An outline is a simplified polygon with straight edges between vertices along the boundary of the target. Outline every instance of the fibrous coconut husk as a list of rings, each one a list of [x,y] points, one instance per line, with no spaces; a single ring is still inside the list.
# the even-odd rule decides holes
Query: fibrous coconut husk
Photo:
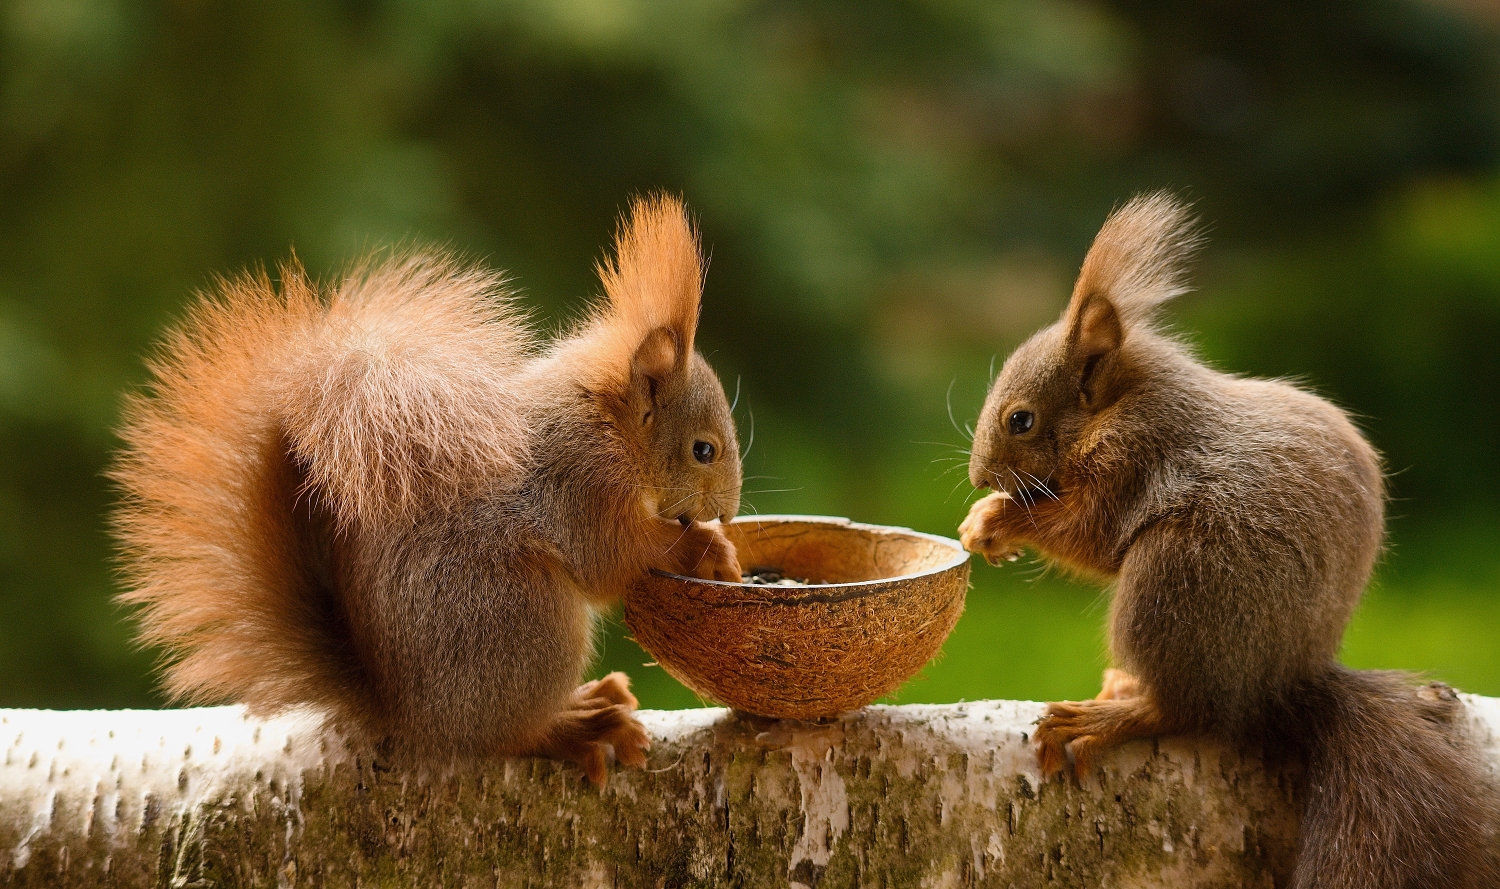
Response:
[[[625,619],[636,639],[668,673],[699,694],[749,713],[784,718],[819,718],[857,709],[895,690],[935,655],[962,613],[970,568],[968,556],[956,541],[907,529],[852,523],[846,519],[802,516],[759,516],[739,519],[724,527],[746,569],[771,568],[785,576],[808,580],[806,587],[708,581],[657,572],[643,578],[625,597]]]

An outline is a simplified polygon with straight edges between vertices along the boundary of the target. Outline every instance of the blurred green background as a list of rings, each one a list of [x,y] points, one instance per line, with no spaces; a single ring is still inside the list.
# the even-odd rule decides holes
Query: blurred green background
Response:
[[[712,253],[701,344],[731,389],[739,385],[743,438],[754,428],[746,501],[759,511],[835,514],[952,535],[972,496],[954,457],[982,399],[993,362],[1061,309],[1079,260],[1109,208],[1139,189],[1168,187],[1192,199],[1213,230],[1191,294],[1173,309],[1177,324],[1216,365],[1246,373],[1297,377],[1356,412],[1392,470],[1391,550],[1347,640],[1351,664],[1421,669],[1471,691],[1500,695],[1500,89],[1500,17],[1489,2],[938,0],[791,3],[738,0],[255,0],[6,0],[0,3],[0,706],[111,707],[158,705],[151,652],[132,648],[130,618],[112,604],[106,466],[122,391],[144,379],[140,357],[212,276],[297,254],[324,276],[371,248],[399,240],[448,242],[508,270],[549,325],[576,313],[597,287],[590,270],[630,193],[664,187],[687,195]],[[1102,665],[1103,596],[1024,562],[998,570],[977,562],[967,612],[940,659],[898,695],[901,701],[1091,696]],[[612,620],[600,669],[629,669],[646,706],[692,706],[696,699],[647,662]]]

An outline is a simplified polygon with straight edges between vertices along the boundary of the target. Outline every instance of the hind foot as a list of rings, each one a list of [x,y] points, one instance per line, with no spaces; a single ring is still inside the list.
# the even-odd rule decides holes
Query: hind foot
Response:
[[[606,702],[623,706],[632,711],[638,708],[638,700],[629,690],[630,679],[623,672],[615,671],[600,679],[591,681],[580,686],[574,692],[574,700],[585,700],[599,698]]]
[[[1074,775],[1081,782],[1088,773],[1095,757],[1100,753],[1125,741],[1167,733],[1170,729],[1149,696],[1140,692],[1138,687],[1136,696],[1124,699],[1050,703],[1033,736],[1039,766],[1045,778],[1050,778],[1066,771],[1071,754]]]
[[[539,755],[575,763],[583,769],[591,783],[601,787],[607,780],[610,751],[618,762],[626,766],[640,768],[646,764],[646,751],[650,749],[650,740],[643,726],[631,715],[639,703],[629,690],[629,679],[622,673],[616,672],[580,686],[573,694],[568,707],[555,717],[545,739],[534,752]]]
[[[1111,668],[1103,672],[1101,690],[1094,700],[1121,700],[1134,697],[1139,693],[1139,684],[1135,677],[1122,670]]]

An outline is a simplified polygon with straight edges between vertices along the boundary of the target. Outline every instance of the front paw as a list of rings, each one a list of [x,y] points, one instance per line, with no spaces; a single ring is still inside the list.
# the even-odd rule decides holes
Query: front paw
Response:
[[[966,550],[983,555],[991,565],[998,565],[1004,561],[1015,561],[1021,554],[1021,542],[1011,539],[1003,530],[1004,521],[1007,511],[1014,508],[1012,498],[1004,492],[995,492],[974,503],[966,518],[959,526],[960,540]]]
[[[739,582],[742,578],[742,572],[734,545],[727,537],[719,525],[693,522],[685,527],[668,552],[670,571],[681,575],[716,581]]]

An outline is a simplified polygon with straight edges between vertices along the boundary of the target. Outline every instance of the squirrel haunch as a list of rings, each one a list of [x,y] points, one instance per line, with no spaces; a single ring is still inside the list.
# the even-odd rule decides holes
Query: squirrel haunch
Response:
[[[1114,582],[1109,643],[1116,664],[1095,701],[1052,703],[1035,736],[1042,768],[1052,774],[1072,765],[1082,777],[1099,751],[1132,738],[1179,732],[1207,733],[1262,746],[1306,762],[1305,807],[1293,887],[1312,889],[1500,885],[1490,857],[1496,806],[1474,752],[1451,726],[1460,705],[1453,696],[1419,692],[1400,674],[1351,671],[1336,662],[1339,642],[1381,550],[1384,488],[1379,457],[1343,412],[1319,397],[1284,382],[1247,379],[1211,370],[1152,323],[1156,308],[1183,290],[1183,262],[1200,241],[1186,208],[1165,194],[1133,199],[1105,222],[1085,262],[1062,320],[1036,334],[1009,356],[983,407],[969,467],[972,484],[995,489],[973,507],[960,529],[965,546],[996,561],[1028,545],[1075,572]]]
[[[499,277],[437,253],[417,253],[367,261],[325,294],[293,262],[282,268],[279,287],[264,273],[221,282],[197,304],[150,362],[152,385],[127,401],[123,449],[111,473],[125,495],[115,520],[129,586],[121,600],[140,606],[143,639],[167,650],[166,683],[174,697],[194,701],[239,700],[260,714],[307,703],[406,756],[538,753],[576,761],[602,781],[607,749],[633,765],[644,761],[645,733],[629,714],[636,704],[621,674],[577,687],[592,652],[592,606],[615,600],[638,575],[655,568],[719,579],[739,579],[734,549],[713,521],[736,514],[741,476],[735,430],[721,384],[693,346],[703,276],[697,233],[677,200],[656,196],[636,201],[601,272],[607,295],[575,329],[550,344],[537,341]]]

